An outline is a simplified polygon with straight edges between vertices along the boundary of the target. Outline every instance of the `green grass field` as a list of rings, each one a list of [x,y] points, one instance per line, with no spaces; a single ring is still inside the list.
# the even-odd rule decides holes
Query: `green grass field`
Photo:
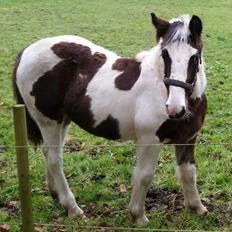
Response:
[[[185,13],[198,15],[202,19],[204,28],[203,32],[204,52],[208,82],[207,93],[209,107],[205,125],[198,139],[198,145],[196,149],[196,157],[198,164],[198,186],[202,197],[210,212],[207,217],[202,218],[184,210],[179,201],[182,197],[180,186],[174,179],[175,161],[172,147],[167,147],[163,149],[158,167],[147,202],[149,222],[147,229],[204,230],[232,230],[232,146],[217,145],[221,143],[232,143],[232,83],[231,79],[232,69],[232,27],[231,1],[227,0],[218,1],[214,0],[164,1],[152,0],[130,0],[126,1],[94,0],[87,1],[81,0],[66,1],[62,0],[0,0],[0,153],[0,225],[6,224],[10,226],[10,231],[20,231],[20,217],[18,197],[18,187],[16,171],[16,161],[14,147],[13,120],[11,107],[14,103],[12,95],[11,79],[12,67],[17,53],[23,48],[40,38],[63,34],[73,34],[82,36],[98,44],[125,56],[135,56],[138,52],[154,46],[155,36],[150,20],[150,13],[154,12],[159,16],[169,19]],[[30,161],[34,218],[36,223],[47,224],[54,224],[46,226],[37,225],[37,231],[116,231],[112,229],[96,229],[80,228],[80,226],[91,226],[137,228],[129,221],[126,209],[131,192],[131,177],[135,160],[135,146],[131,143],[110,142],[87,134],[75,126],[71,125],[66,145],[78,145],[77,149],[66,149],[64,156],[65,170],[70,185],[80,206],[85,210],[89,220],[70,219],[60,205],[49,196],[45,181],[45,165],[43,156],[39,150],[30,149]],[[68,225],[65,227],[57,227],[60,225]]]

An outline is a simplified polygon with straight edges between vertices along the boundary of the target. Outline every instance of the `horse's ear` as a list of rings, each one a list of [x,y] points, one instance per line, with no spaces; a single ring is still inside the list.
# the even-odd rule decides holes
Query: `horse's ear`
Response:
[[[161,38],[159,37],[163,37],[167,31],[170,25],[171,24],[167,21],[159,18],[153,13],[151,13],[151,17],[152,23],[153,24],[157,31],[157,41]]]
[[[190,21],[189,25],[189,29],[191,33],[191,34],[194,39],[195,40],[201,36],[202,30],[202,24],[201,20],[198,16],[194,15],[193,15]]]

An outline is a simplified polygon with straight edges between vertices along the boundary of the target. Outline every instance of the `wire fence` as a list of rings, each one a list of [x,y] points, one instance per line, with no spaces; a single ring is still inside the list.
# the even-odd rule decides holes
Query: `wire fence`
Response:
[[[83,225],[79,225],[55,224],[49,224],[35,223],[34,226],[37,227],[44,227],[59,228],[58,232],[59,231],[99,231],[103,232],[114,231],[162,231],[166,232],[170,231],[178,231],[182,232],[195,231],[210,232],[206,230],[188,230],[166,229],[161,229],[139,228],[129,227],[99,226]],[[99,148],[120,147],[136,147],[136,144],[130,143],[121,143],[115,142],[118,144],[91,144],[81,143],[77,145],[52,146],[42,146],[45,148],[60,148],[69,149],[80,148],[82,149],[90,147],[96,148],[101,147]],[[23,149],[24,148],[36,148],[39,146],[25,145],[27,143],[23,143],[23,145],[0,145],[0,151],[9,148]],[[231,147],[232,143],[213,143],[202,142],[194,144],[199,147],[206,146],[226,146]],[[172,145],[179,146],[193,146],[193,144],[192,143],[186,144],[167,144],[159,143],[157,144],[140,144],[137,146],[174,146]],[[6,109],[13,109],[10,107],[6,107]],[[20,137],[20,135],[18,132],[18,137]],[[26,229],[22,231],[27,231]],[[18,117],[14,117],[14,119],[16,118]],[[27,217],[26,213],[25,216]],[[17,143],[17,138],[16,141]]]
[[[35,232],[42,232],[46,231],[42,229],[51,229],[51,231],[58,232],[65,232],[67,231],[72,232],[73,231],[78,232],[78,231],[85,232],[115,232],[119,231],[128,232],[139,231],[144,232],[142,231],[151,232],[201,232],[221,232],[219,231],[227,232],[225,231],[231,232],[231,230],[204,230],[198,229],[200,230],[178,229],[163,229],[145,228],[139,227],[141,228],[131,227],[127,227],[101,226],[90,226],[78,225],[80,226],[75,225],[63,224],[42,223],[41,223],[34,223],[35,228]],[[0,221],[0,225],[4,225],[5,223]]]
[[[143,147],[150,146],[162,146],[160,147],[169,146],[210,146],[225,146],[231,147],[232,145],[232,143],[198,143],[194,144],[190,143],[175,143],[165,144],[161,143],[157,144],[134,144],[136,143],[130,144],[84,144],[84,146],[81,142],[79,145],[72,145],[56,146],[50,145],[52,146],[46,146],[42,145],[43,148],[66,148],[66,149],[70,148],[74,148],[97,147],[101,147],[99,148],[108,147],[130,147],[145,146]],[[32,148],[37,148],[41,146],[37,146],[29,145],[25,146],[7,145],[0,145],[0,149],[11,148],[25,148],[23,147]]]
[[[105,226],[107,227],[99,226],[75,226],[69,225],[63,224],[65,225],[59,224],[60,225],[48,224],[44,224],[36,223],[35,226],[53,227],[60,228],[69,228],[69,230],[71,229],[74,231],[76,231],[76,229],[81,229],[78,231],[99,231],[104,232],[113,231],[145,231],[149,232],[152,231],[157,232],[155,231],[162,232],[214,232],[216,231],[204,230],[187,230],[169,229],[161,229],[143,228],[124,227],[113,227]],[[219,231],[221,230],[216,230]]]

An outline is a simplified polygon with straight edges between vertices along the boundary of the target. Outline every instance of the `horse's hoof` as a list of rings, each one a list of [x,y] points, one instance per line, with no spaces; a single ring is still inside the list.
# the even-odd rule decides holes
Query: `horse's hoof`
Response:
[[[200,216],[204,216],[207,215],[208,211],[206,207],[202,204],[201,204],[197,206],[192,207],[194,206],[189,207],[191,206],[186,207],[187,210],[193,212],[194,212],[198,215]]]
[[[71,218],[79,217],[83,219],[87,219],[85,215],[84,214],[83,210],[81,209],[76,205],[74,206],[69,208],[68,211],[68,216]]]
[[[203,205],[202,205],[199,207],[198,208],[196,212],[199,216],[205,216],[209,213],[208,212],[207,208]]]
[[[146,226],[147,225],[149,221],[147,217],[146,218],[145,213],[143,216],[136,219],[135,221],[138,226]]]
[[[146,217],[144,213],[142,216],[137,216],[131,212],[129,212],[129,216],[132,222],[135,223],[139,226],[143,226],[147,225],[149,221],[147,217]]]

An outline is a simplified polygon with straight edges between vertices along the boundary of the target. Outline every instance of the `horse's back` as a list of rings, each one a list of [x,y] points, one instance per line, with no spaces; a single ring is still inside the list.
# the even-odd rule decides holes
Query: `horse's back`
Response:
[[[21,59],[20,64],[17,71],[17,78],[19,83],[23,78],[27,79],[34,80],[42,75],[47,71],[51,69],[59,62],[60,62],[63,57],[61,57],[57,54],[53,48],[55,44],[57,46],[61,43],[66,43],[68,47],[70,44],[74,44],[88,48],[92,53],[98,52],[103,53],[108,57],[116,57],[116,54],[96,45],[90,41],[78,36],[68,35],[64,35],[66,36],[61,36],[51,37],[39,40],[35,42],[26,48],[23,52]]]

